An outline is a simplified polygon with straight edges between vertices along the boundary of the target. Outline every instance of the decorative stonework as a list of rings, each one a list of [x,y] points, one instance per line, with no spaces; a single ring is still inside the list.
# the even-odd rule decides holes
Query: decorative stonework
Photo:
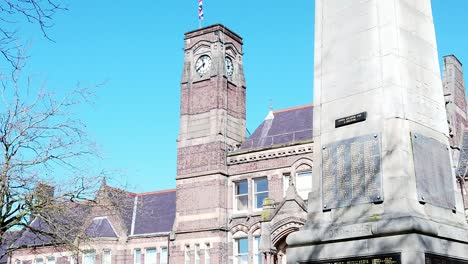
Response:
[[[298,217],[289,217],[284,219],[283,219],[274,224],[270,229],[271,231],[272,244],[274,245],[283,238],[290,234],[291,233],[296,231],[300,228],[304,226],[306,220]]]
[[[228,158],[228,165],[240,164],[245,163],[253,162],[261,160],[275,159],[275,158],[291,156],[300,154],[311,153],[313,152],[312,144],[307,144],[305,145],[299,145],[286,148],[288,149],[282,148],[274,149],[270,149],[253,153],[237,154],[231,154]]]

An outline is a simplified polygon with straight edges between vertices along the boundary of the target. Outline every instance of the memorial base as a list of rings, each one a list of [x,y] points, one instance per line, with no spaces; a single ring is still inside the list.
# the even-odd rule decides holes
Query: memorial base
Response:
[[[415,234],[403,234],[380,237],[363,238],[359,239],[344,241],[330,241],[309,245],[295,245],[294,240],[288,242],[290,245],[287,251],[287,263],[290,264],[468,264],[468,244],[464,242],[414,233]],[[301,236],[301,230],[293,236],[297,238]],[[303,235],[307,235],[306,231]]]

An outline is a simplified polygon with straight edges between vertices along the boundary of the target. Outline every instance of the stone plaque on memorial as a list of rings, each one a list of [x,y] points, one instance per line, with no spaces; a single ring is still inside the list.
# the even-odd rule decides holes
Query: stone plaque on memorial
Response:
[[[326,260],[314,261],[306,261],[300,262],[298,263],[305,264],[399,264],[401,263],[401,259],[400,254],[383,254],[381,255],[356,257],[339,259]]]
[[[455,199],[452,172],[450,166],[450,156],[448,146],[432,138],[426,137],[420,134],[412,133],[412,144],[414,164],[418,196],[420,202],[451,209],[455,209]]]
[[[322,188],[323,206],[324,210],[334,208],[344,207],[358,204],[383,201],[382,188],[381,157],[380,136],[376,134],[372,134],[339,141],[323,146],[322,153],[323,164],[322,175]]]

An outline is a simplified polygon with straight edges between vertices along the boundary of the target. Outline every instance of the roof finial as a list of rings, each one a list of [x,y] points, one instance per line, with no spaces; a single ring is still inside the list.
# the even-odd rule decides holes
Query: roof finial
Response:
[[[272,99],[270,99],[270,107],[269,105],[270,111],[273,111],[273,106]]]

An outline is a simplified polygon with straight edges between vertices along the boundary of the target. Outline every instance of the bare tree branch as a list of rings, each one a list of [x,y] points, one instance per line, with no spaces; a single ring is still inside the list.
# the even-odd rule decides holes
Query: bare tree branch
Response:
[[[18,29],[18,24],[25,22],[36,25],[46,39],[53,41],[48,34],[47,30],[54,26],[53,19],[57,12],[64,11],[68,9],[55,0],[0,0],[0,55],[16,70],[20,69],[24,64],[27,57],[25,54],[25,43],[20,39]]]

